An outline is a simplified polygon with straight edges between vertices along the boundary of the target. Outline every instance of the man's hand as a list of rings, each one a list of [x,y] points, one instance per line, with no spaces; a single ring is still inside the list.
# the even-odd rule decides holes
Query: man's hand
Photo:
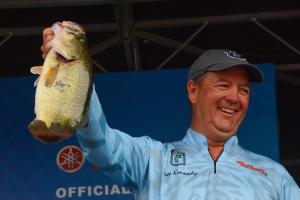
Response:
[[[43,31],[43,43],[41,47],[42,55],[42,56],[44,60],[51,49],[52,48],[49,44],[49,42],[53,39],[54,35],[54,33],[52,29],[50,28],[45,28]]]

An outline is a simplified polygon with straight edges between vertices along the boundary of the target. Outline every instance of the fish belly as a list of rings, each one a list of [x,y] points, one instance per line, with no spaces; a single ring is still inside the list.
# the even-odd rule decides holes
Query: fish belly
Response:
[[[36,96],[36,106],[35,104],[36,119],[43,121],[46,123],[47,128],[51,128],[51,124],[60,123],[62,127],[66,126],[75,127],[82,119],[84,108],[86,104],[90,82],[90,77],[89,73],[83,65],[82,62],[77,62],[72,66],[65,66],[63,65],[59,66],[59,70],[57,76],[55,80],[51,86],[45,86],[45,79],[47,78],[42,76],[40,81],[37,87]]]

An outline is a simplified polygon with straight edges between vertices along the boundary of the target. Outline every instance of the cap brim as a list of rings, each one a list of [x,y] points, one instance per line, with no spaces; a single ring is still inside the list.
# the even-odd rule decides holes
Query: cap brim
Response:
[[[244,63],[236,64],[236,62],[233,66],[232,64],[224,65],[224,63],[221,65],[215,65],[207,70],[210,71],[218,71],[234,67],[240,66],[245,67],[245,68],[249,74],[250,81],[253,82],[260,83],[258,82],[263,82],[264,78],[263,72],[256,66],[252,64],[248,64]]]

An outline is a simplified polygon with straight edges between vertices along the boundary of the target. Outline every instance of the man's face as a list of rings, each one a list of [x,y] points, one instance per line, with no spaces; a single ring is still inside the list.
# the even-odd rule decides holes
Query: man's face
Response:
[[[224,142],[236,133],[247,111],[249,101],[250,89],[250,83],[248,74],[243,67],[236,67],[216,72],[207,72],[198,84],[192,81],[188,82],[188,88],[189,96],[192,106],[192,128],[197,131],[203,133],[209,140],[216,142]]]

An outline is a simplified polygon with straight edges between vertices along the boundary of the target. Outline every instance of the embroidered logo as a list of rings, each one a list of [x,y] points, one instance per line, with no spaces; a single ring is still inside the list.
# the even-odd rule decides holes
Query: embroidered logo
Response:
[[[227,56],[238,59],[242,60],[246,60],[242,55],[237,53],[237,52],[230,50],[224,50],[224,52]]]
[[[251,165],[248,165],[241,161],[237,161],[237,162],[239,165],[248,169],[256,171],[263,175],[267,176],[267,173],[262,169],[256,168]]]
[[[186,163],[185,153],[183,152],[177,152],[174,148],[171,152],[171,159],[170,161],[171,165],[176,166],[181,165],[185,165]]]

